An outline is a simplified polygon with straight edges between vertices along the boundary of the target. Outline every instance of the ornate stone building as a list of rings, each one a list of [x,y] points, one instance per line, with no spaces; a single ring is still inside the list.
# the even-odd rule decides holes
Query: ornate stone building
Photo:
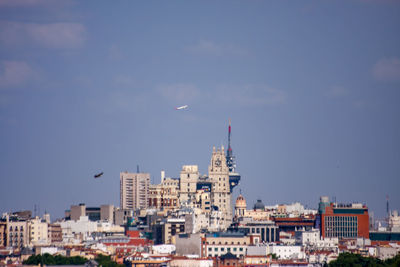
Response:
[[[218,224],[220,225],[221,230],[225,230],[232,222],[231,192],[230,190],[229,175],[229,169],[226,163],[226,159],[224,151],[224,147],[222,145],[221,149],[216,149],[214,146],[213,149],[210,165],[208,169],[209,175],[209,179],[212,184],[211,197],[212,208],[220,212],[220,216]]]
[[[161,184],[155,185],[150,185],[149,190],[149,208],[161,210],[173,210],[179,207],[179,200],[178,196],[179,192],[179,180],[172,178],[166,178],[162,180]]]

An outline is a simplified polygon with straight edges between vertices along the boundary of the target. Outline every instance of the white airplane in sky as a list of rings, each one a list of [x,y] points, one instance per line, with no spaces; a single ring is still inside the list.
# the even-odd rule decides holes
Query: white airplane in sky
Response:
[[[177,107],[174,109],[179,110],[183,110],[188,108],[188,105],[184,105],[184,106]]]

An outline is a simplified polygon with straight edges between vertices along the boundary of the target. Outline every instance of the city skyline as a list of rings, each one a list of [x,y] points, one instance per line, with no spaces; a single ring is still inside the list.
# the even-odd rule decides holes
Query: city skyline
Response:
[[[206,174],[213,146],[228,148],[228,118],[232,120],[232,147],[241,181],[232,195],[235,200],[240,189],[247,200],[248,207],[260,199],[267,205],[271,204],[299,202],[316,210],[320,196],[336,197],[337,202],[364,202],[377,219],[386,216],[386,196],[389,195],[390,209],[400,211],[400,196],[397,192],[400,187],[400,105],[400,37],[397,33],[400,22],[400,5],[398,1],[351,0],[344,3],[311,1],[283,2],[254,2],[225,1],[200,3],[162,2],[121,2],[110,5],[104,1],[4,1],[0,2],[0,156],[0,212],[34,209],[34,204],[58,219],[71,204],[85,203],[89,206],[108,204],[119,205],[119,172],[140,170],[151,174],[151,183],[160,183],[160,170],[165,170],[167,176],[178,177],[183,165],[198,165],[201,174]],[[188,109],[176,111],[175,107],[188,105]],[[100,178],[94,180],[93,175],[104,172]]]

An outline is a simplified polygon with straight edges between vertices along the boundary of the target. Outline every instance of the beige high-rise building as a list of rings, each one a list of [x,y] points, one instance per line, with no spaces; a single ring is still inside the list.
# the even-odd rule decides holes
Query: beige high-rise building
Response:
[[[134,209],[132,210],[141,209],[146,209],[148,206],[148,202],[150,179],[150,173],[135,173],[121,172],[120,175],[120,203],[122,209]]]
[[[195,196],[197,187],[197,183],[199,178],[199,173],[198,166],[196,165],[184,165],[180,173],[180,197],[181,205],[183,204]]]
[[[232,218],[231,197],[229,179],[229,169],[226,164],[226,160],[224,151],[224,147],[222,145],[221,149],[216,150],[214,146],[211,159],[211,163],[208,169],[209,175],[209,179],[212,183],[212,192],[211,197],[212,205],[217,207],[220,212],[221,217],[218,223],[223,231],[232,223]]]
[[[112,205],[101,205],[100,210],[100,219],[103,221],[114,222],[114,206]]]
[[[72,205],[70,211],[70,216],[71,220],[77,221],[79,220],[81,216],[86,216],[86,205],[82,203],[78,204],[80,205]]]
[[[38,217],[34,217],[36,218],[32,219],[28,222],[29,236],[29,243],[32,245],[47,245],[49,244],[48,227],[48,223],[44,220]]]

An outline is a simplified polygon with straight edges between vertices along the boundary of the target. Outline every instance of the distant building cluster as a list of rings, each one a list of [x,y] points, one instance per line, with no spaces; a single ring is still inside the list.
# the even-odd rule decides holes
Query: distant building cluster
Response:
[[[97,207],[88,207],[84,203],[71,205],[65,212],[64,218],[51,221],[50,215],[46,213],[41,217],[33,216],[31,211],[12,212],[3,214],[0,221],[0,264],[20,264],[31,255],[48,253],[53,255],[74,256],[78,255],[92,260],[97,254],[110,255],[114,261],[130,266],[321,266],[336,259],[340,253],[349,252],[385,259],[393,257],[400,252],[400,218],[397,211],[389,212],[385,227],[381,224],[376,227],[371,221],[367,206],[359,203],[341,204],[330,201],[328,197],[321,197],[317,210],[304,208],[301,203],[281,204],[267,206],[260,200],[248,207],[245,197],[241,193],[234,202],[231,194],[241,179],[240,174],[236,172],[236,165],[230,142],[231,129],[229,124],[229,145],[225,154],[224,146],[218,149],[213,147],[207,175],[200,175],[198,165],[183,165],[178,178],[167,177],[162,170],[160,184],[150,184],[150,173],[140,173],[120,172],[120,206],[104,205]]]

